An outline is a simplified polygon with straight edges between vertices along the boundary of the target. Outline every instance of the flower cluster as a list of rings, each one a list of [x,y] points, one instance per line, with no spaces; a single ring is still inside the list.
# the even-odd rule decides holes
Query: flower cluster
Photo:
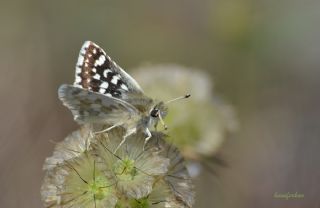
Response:
[[[193,186],[186,168],[182,157],[177,149],[165,141],[165,135],[159,132],[152,132],[152,138],[148,144],[144,148],[145,135],[142,133],[137,133],[128,137],[126,142],[115,152],[115,150],[122,139],[125,132],[123,128],[116,128],[105,133],[94,135],[91,126],[84,126],[79,130],[74,132],[63,141],[57,144],[53,156],[46,159],[44,166],[46,173],[41,190],[42,198],[46,207],[51,207],[62,208],[67,207],[88,208],[94,207],[139,208],[192,207],[194,200]]]

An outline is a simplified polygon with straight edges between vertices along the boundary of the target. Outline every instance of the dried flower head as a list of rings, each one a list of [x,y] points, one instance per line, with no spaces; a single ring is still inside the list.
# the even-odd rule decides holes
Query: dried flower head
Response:
[[[46,207],[115,207],[119,208],[170,207],[191,207],[193,202],[193,187],[190,181],[182,158],[178,151],[170,145],[165,143],[164,134],[153,132],[153,137],[144,150],[143,150],[145,135],[141,133],[134,134],[127,138],[127,140],[114,154],[114,151],[123,137],[125,131],[121,128],[116,128],[105,133],[95,135],[89,127],[85,127],[73,133],[67,137],[65,141],[58,143],[53,156],[47,159],[44,166],[46,173],[41,190],[42,198]]]
[[[48,170],[57,166],[64,163],[64,161],[72,159],[78,157],[89,150],[90,148],[90,144],[92,137],[90,136],[91,132],[91,130],[89,126],[83,126],[78,130],[73,132],[68,136],[61,142],[56,144],[56,146],[52,156],[47,158],[43,167],[44,170]]]
[[[192,180],[186,167],[185,161],[180,152],[175,146],[166,142],[167,135],[160,132],[153,132],[153,139],[150,145],[156,145],[162,149],[161,154],[165,157],[170,159],[170,163],[168,167],[168,171],[163,179],[169,187],[172,192],[177,200],[178,201],[186,205],[186,207],[191,207],[194,203],[194,188]]]
[[[95,146],[96,153],[103,163],[105,163],[109,169],[114,175],[117,181],[118,181],[117,186],[126,196],[133,198],[140,198],[149,194],[152,190],[152,186],[156,176],[163,175],[168,171],[169,159],[161,156],[159,151],[154,148],[148,148],[143,150],[146,135],[141,133],[135,134],[127,138],[127,141],[117,150],[116,154],[113,153],[122,139],[124,134],[124,132],[117,129],[107,132],[109,133],[100,135]]]
[[[119,200],[116,206],[118,208],[154,208],[185,208],[186,206],[182,203],[177,200],[172,193],[170,187],[162,180],[158,180],[153,186],[152,192],[146,196],[139,199],[127,198],[123,198]]]
[[[105,164],[97,163],[95,158],[90,153],[83,153],[82,155],[76,158],[64,161],[64,164],[61,164],[49,170],[46,175],[41,190],[42,197],[46,207],[79,207],[83,208],[90,207],[114,207],[117,201],[115,189],[115,182],[108,172],[105,170]]]

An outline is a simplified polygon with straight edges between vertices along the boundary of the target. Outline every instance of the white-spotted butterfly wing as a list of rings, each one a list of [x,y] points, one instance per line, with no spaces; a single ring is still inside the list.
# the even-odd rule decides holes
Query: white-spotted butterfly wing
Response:
[[[110,96],[123,99],[128,93],[141,94],[143,93],[142,89],[135,80],[113,61],[111,59],[104,51],[104,50],[94,43],[90,41],[86,41],[83,45],[80,51],[78,61],[76,66],[75,79],[74,85],[79,87]]]
[[[127,101],[137,97],[143,100],[143,98],[150,100],[143,93],[142,89],[133,78],[122,69],[97,45],[90,41],[86,41],[81,48],[76,68],[75,77],[75,81],[73,85],[62,85],[58,90],[59,97],[67,107],[71,110],[75,120],[79,123],[93,122],[97,123],[101,122],[111,124],[119,123],[120,120],[125,120],[131,117],[139,116],[139,111]]]

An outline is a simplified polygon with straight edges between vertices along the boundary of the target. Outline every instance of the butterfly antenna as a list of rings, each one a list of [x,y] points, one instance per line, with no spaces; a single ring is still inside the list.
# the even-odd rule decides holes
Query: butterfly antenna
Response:
[[[175,98],[171,100],[165,102],[165,104],[169,104],[169,103],[177,101],[183,99],[189,98],[191,95],[190,94],[186,94],[186,95]]]

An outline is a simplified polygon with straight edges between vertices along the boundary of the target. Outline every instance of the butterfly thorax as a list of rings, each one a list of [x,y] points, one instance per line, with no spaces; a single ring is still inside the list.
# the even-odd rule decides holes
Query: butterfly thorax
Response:
[[[137,120],[137,126],[143,128],[149,127],[153,127],[157,125],[159,120],[159,115],[163,118],[166,116],[167,112],[167,108],[162,101],[158,101],[148,97],[144,95],[143,96],[139,95],[129,95],[131,96],[124,100],[129,103],[135,107],[138,111],[140,115],[139,116],[140,118],[138,122]]]
[[[137,93],[133,93],[129,95],[128,95],[122,99],[125,101],[128,103],[129,103],[137,109],[141,115],[148,116],[150,111],[156,104],[153,99],[152,99],[148,97],[143,94]]]

